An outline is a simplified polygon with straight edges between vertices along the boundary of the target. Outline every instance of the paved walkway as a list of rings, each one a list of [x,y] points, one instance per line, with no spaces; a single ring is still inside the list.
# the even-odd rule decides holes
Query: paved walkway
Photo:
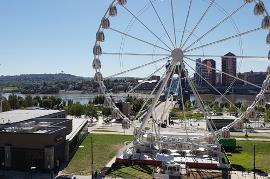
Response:
[[[245,141],[269,141],[270,143],[270,139],[258,138],[236,138],[236,140]]]

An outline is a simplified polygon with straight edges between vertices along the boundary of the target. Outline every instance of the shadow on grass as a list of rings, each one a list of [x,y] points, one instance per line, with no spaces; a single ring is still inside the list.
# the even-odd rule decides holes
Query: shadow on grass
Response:
[[[267,175],[269,174],[264,171],[260,169],[254,169],[256,170],[251,170],[253,171],[251,172],[256,171],[254,172],[262,176],[269,176]]]
[[[110,170],[106,175],[112,176],[123,177],[121,178],[125,177],[134,178],[138,178],[140,177],[136,175],[136,171],[135,173],[131,172],[125,173],[127,172],[122,171],[121,169],[127,168],[131,168],[138,172],[139,172],[150,175],[152,174],[153,170],[151,167],[151,166],[146,165],[142,165],[134,164],[135,165],[129,164],[125,165],[119,164],[113,164]]]
[[[247,169],[240,165],[236,164],[231,164],[232,169],[238,171],[246,171]]]

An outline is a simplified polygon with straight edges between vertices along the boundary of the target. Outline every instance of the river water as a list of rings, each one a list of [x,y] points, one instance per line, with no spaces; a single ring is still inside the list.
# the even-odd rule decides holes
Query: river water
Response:
[[[72,100],[74,101],[72,102],[79,102],[82,104],[86,104],[90,101],[93,101],[96,96],[96,94],[86,94],[80,92],[80,91],[77,91],[73,92],[61,92],[58,94],[35,94],[31,96],[41,96],[39,97],[48,96],[53,96],[61,98],[65,101]],[[256,95],[246,95],[232,94],[230,95],[226,95],[226,98],[232,102],[232,103],[243,102],[241,103],[251,104],[254,100]],[[200,95],[203,101],[205,101],[212,102],[216,100],[220,102],[227,102],[225,98],[220,99],[220,95],[208,94],[204,94]],[[113,97],[116,100],[123,100],[126,98],[127,94],[123,93],[118,93],[120,94],[114,94]],[[149,94],[133,94],[136,96],[140,98],[145,98],[149,97]],[[4,93],[3,96],[7,98],[12,93]],[[267,94],[266,97],[267,102],[269,102],[270,100],[270,94]],[[27,95],[23,94],[16,93],[15,95],[16,95],[24,97]],[[191,101],[195,100],[194,96],[192,94],[191,97]]]

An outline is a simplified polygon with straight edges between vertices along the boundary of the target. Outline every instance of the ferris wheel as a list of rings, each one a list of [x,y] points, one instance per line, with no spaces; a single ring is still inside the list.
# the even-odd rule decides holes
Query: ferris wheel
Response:
[[[123,128],[134,127],[134,141],[130,150],[134,157],[137,148],[143,144],[152,150],[169,149],[197,149],[201,147],[213,151],[217,151],[217,158],[219,158],[220,150],[218,139],[229,137],[229,130],[246,119],[252,119],[256,118],[255,106],[265,107],[267,99],[265,95],[269,87],[270,81],[270,68],[265,69],[269,65],[270,55],[268,48],[270,41],[270,17],[266,9],[270,5],[269,1],[255,0],[222,1],[216,0],[185,0],[181,1],[173,0],[143,0],[139,1],[113,0],[102,19],[96,34],[96,41],[93,48],[94,59],[91,65],[95,71],[94,79],[99,85],[98,93],[105,96],[104,104],[112,108],[114,117],[120,117],[123,121]],[[130,84],[126,94],[133,94],[146,84],[151,84],[151,90],[147,96],[139,112],[134,117],[129,117],[118,109],[112,98],[113,94],[105,85],[106,79],[123,79],[129,76],[141,79],[138,83]],[[194,101],[193,110],[198,112],[202,115],[207,127],[203,132],[197,129],[201,134],[196,134],[188,129],[187,124],[174,130],[182,130],[184,134],[180,137],[175,134],[169,135],[164,133],[161,126],[168,118],[169,111],[176,106],[183,114],[185,121],[188,121],[186,103],[192,95]],[[236,109],[239,114],[233,121],[220,129],[216,128],[212,121],[212,112],[202,94],[201,86],[209,89],[217,95],[210,104],[220,100],[224,101]],[[233,88],[238,83],[245,84],[257,89],[258,93],[247,109],[241,111],[232,100],[227,97],[227,93],[233,93]],[[237,72],[252,70],[262,71],[264,67],[266,72],[266,78],[261,85],[255,84],[239,76]],[[217,88],[217,73],[221,76],[221,81],[226,81],[224,89]],[[154,76],[161,76],[159,80],[151,81]],[[199,79],[199,85],[195,78]]]

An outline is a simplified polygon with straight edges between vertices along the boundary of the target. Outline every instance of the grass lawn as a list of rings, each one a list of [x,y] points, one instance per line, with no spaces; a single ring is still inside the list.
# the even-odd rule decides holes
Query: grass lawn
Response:
[[[231,162],[233,168],[239,170],[252,170],[253,168],[253,146],[255,143],[256,147],[256,169],[266,172],[270,172],[270,142],[256,141],[237,141],[237,145],[242,147],[237,151],[232,153],[232,156],[228,156]]]
[[[93,167],[94,171],[96,170],[100,171],[117,153],[120,148],[124,145],[124,142],[132,140],[133,136],[116,135],[110,134],[89,134],[82,143],[83,144],[80,145],[85,147],[80,147],[77,151],[64,171],[65,174],[88,175],[91,173],[91,137],[92,135],[93,143],[93,153],[94,163]]]
[[[153,178],[151,175],[153,171],[155,168],[155,166],[151,166],[131,165],[128,166],[115,164],[114,166],[113,164],[112,170],[108,175],[108,176],[113,177],[119,177],[129,179],[134,179],[132,178],[141,179],[151,179]]]

